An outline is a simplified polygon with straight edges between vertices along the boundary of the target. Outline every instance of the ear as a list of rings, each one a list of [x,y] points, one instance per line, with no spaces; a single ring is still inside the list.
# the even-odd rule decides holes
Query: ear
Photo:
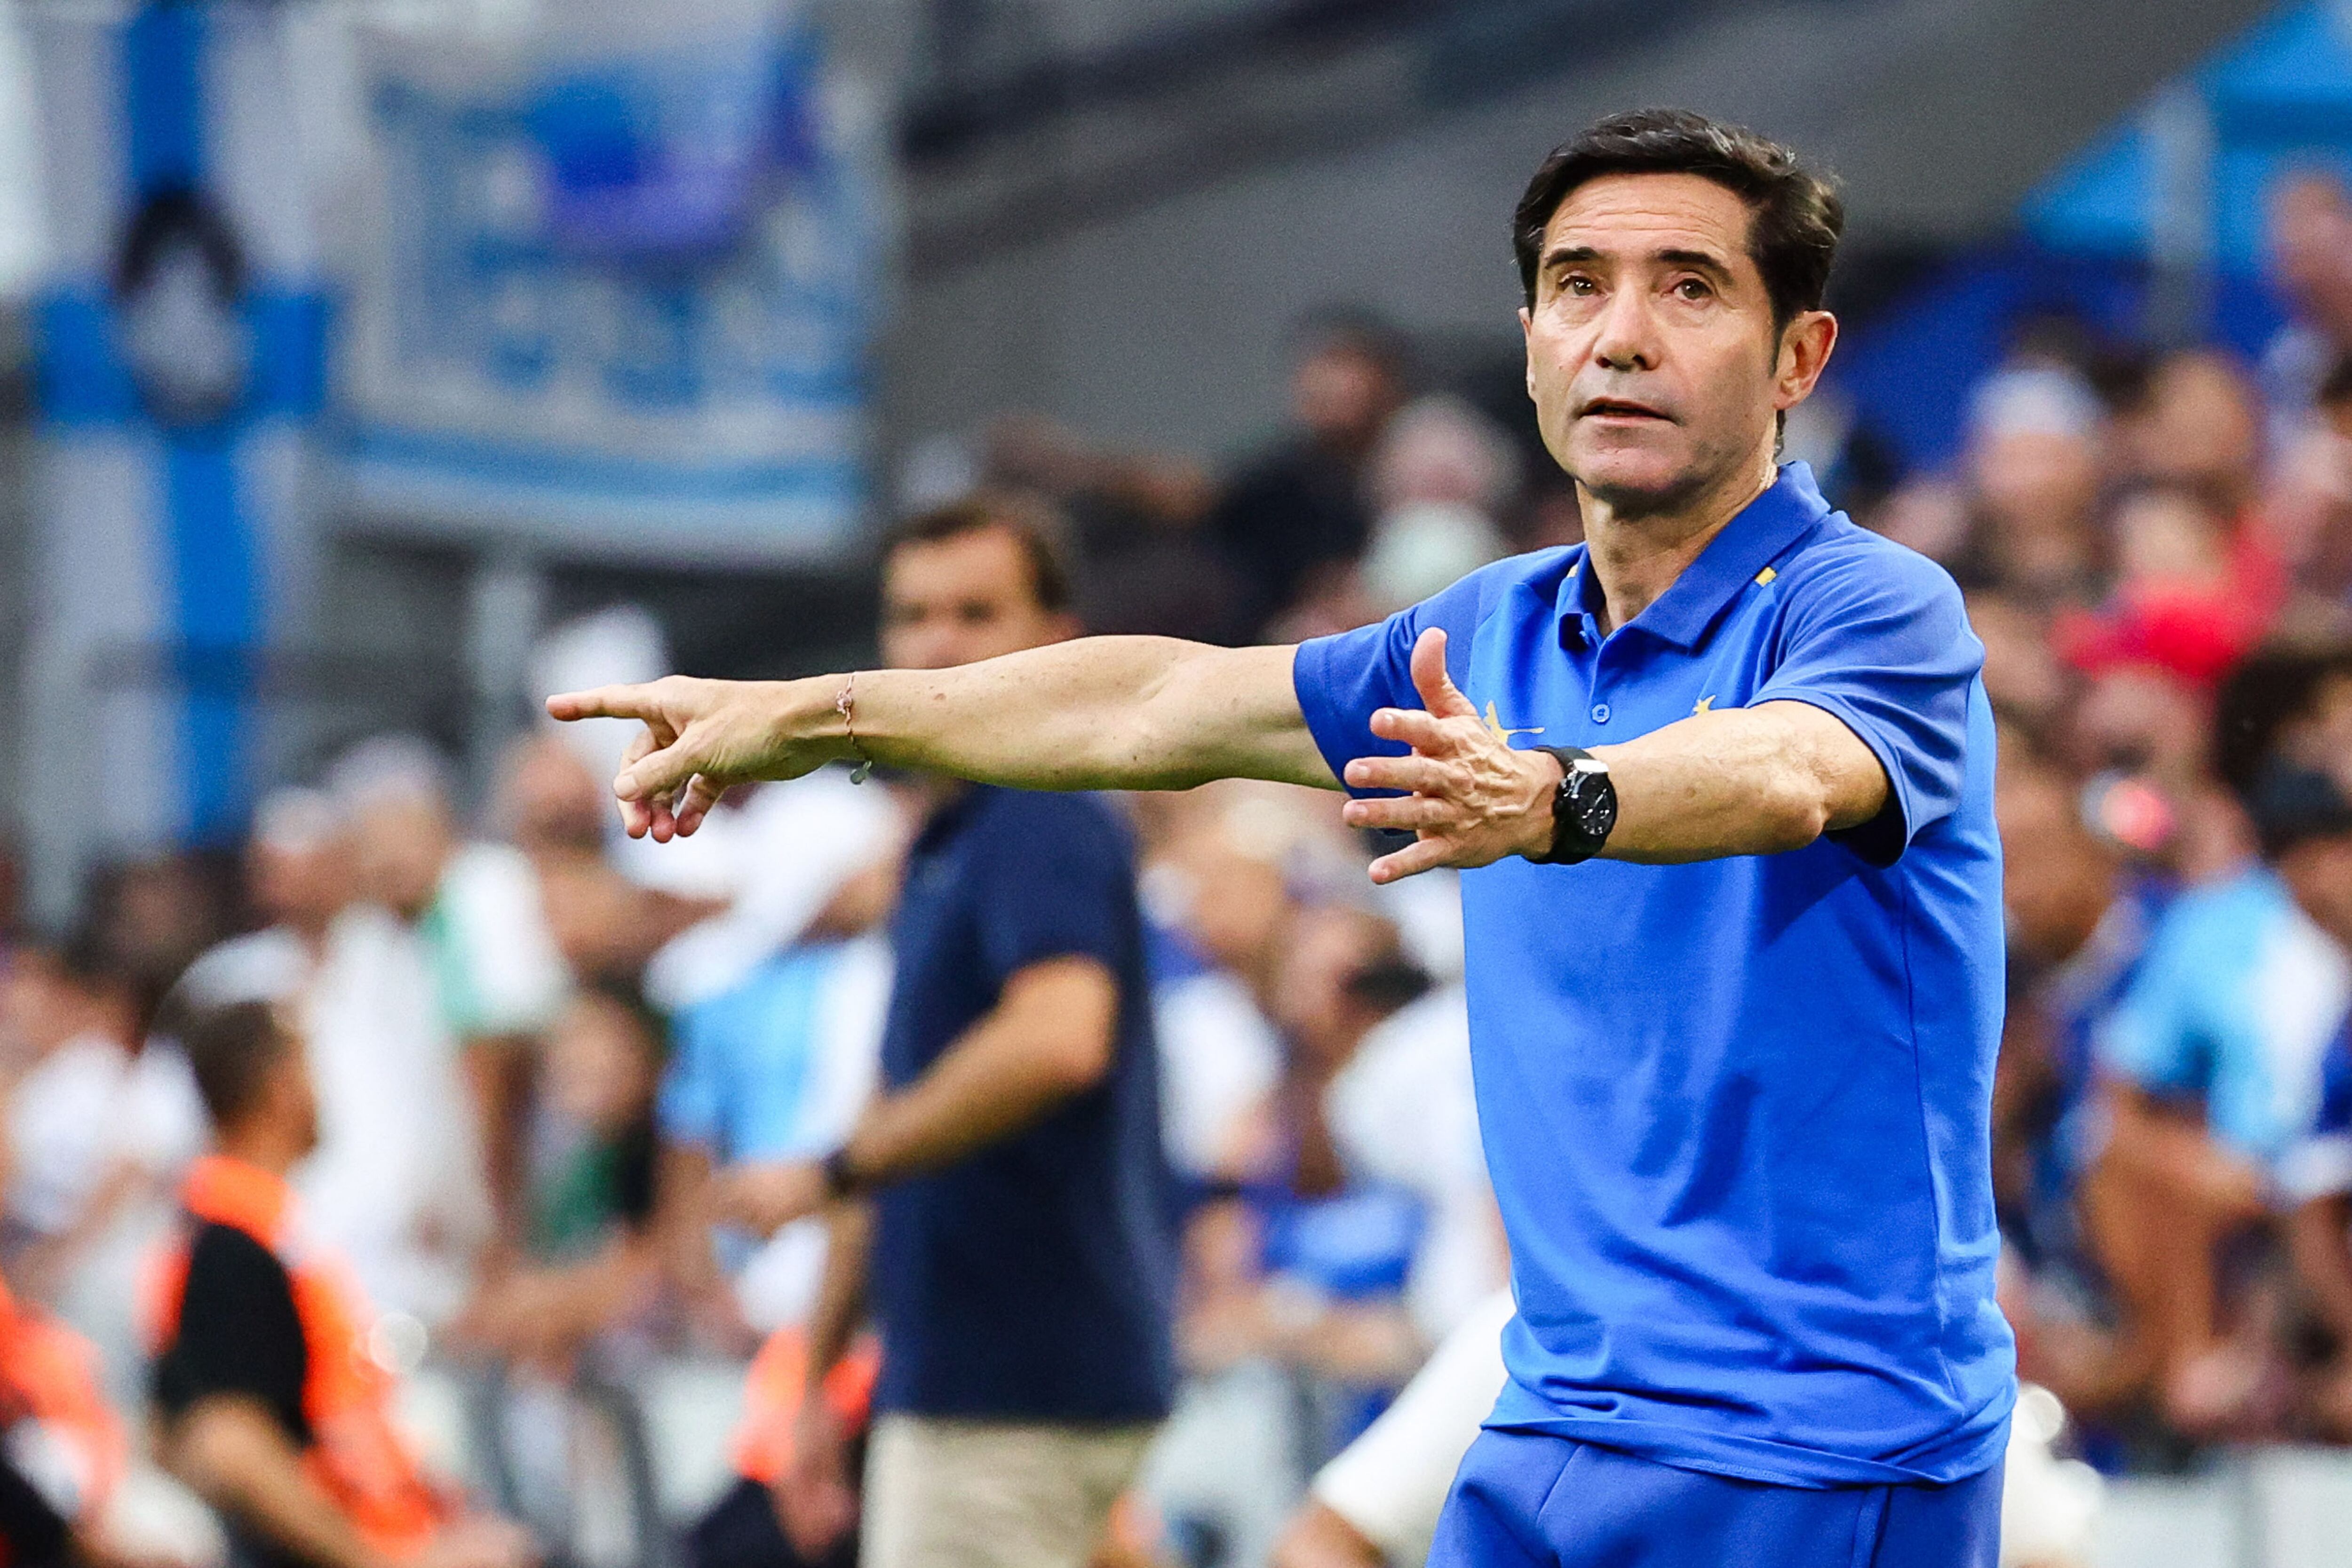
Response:
[[[1531,310],[1523,305],[1517,312],[1528,354],[1528,362],[1525,371],[1525,385],[1531,402],[1536,399],[1536,387],[1532,359],[1533,351]]]
[[[1781,335],[1775,372],[1774,402],[1777,410],[1784,412],[1809,397],[1831,357],[1839,331],[1835,317],[1824,310],[1804,311],[1791,321]]]

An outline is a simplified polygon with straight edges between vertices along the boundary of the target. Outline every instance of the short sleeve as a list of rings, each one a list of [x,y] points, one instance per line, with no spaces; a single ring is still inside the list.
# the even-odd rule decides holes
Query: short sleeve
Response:
[[[1099,802],[1072,798],[1031,797],[1020,800],[1020,818],[990,836],[991,851],[977,887],[976,921],[985,969],[992,982],[1000,986],[1021,969],[1054,958],[1076,956],[1096,959],[1116,973],[1122,972],[1123,945],[1133,938],[1134,869],[1124,834]]]
[[[2197,978],[2203,971],[2191,930],[2176,915],[2159,925],[2145,962],[2095,1037],[2101,1065],[2115,1076],[2140,1089],[2163,1093],[2197,1089],[2200,1031]]]
[[[298,1443],[307,1446],[310,1439],[302,1405],[309,1355],[289,1277],[280,1260],[253,1237],[230,1226],[206,1226],[192,1247],[176,1331],[154,1370],[155,1402],[165,1415],[175,1418],[201,1400],[216,1395],[242,1395],[263,1404]]]
[[[1843,722],[1875,755],[1891,784],[1888,804],[1872,821],[1832,835],[1874,866],[1891,866],[1917,836],[1957,809],[1965,775],[1972,689],[1982,665],[1983,648],[1969,626],[1959,592],[1947,573],[1925,558],[1874,541],[1874,547],[1845,552],[1812,572],[1790,572],[1783,591],[1792,595],[1776,667],[1748,705],[1792,700],[1822,709]]]
[[[1423,632],[1433,626],[1448,632],[1447,666],[1456,685],[1467,689],[1469,662],[1487,574],[1475,574],[1437,595],[1365,627],[1301,642],[1294,657],[1294,688],[1307,726],[1334,776],[1343,778],[1347,763],[1361,756],[1403,755],[1409,748],[1374,736],[1368,728],[1373,712],[1388,707],[1417,708],[1423,705],[1411,678],[1411,653]]]

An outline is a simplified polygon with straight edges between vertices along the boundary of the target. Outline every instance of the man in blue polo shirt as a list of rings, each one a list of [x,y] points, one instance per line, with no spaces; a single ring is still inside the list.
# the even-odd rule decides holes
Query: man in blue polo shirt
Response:
[[[1603,121],[1544,162],[1516,215],[1529,390],[1549,449],[1578,483],[1587,543],[1503,561],[1382,625],[1290,648],[1218,650],[1152,639],[1089,639],[931,677],[885,672],[757,688],[681,681],[554,698],[557,716],[618,715],[647,723],[614,785],[632,833],[690,833],[726,784],[859,756],[1031,787],[1180,787],[1229,773],[1349,787],[1348,821],[1416,835],[1371,868],[1379,880],[1460,865],[1481,1131],[1512,1242],[1517,1314],[1504,1336],[1510,1383],[1455,1480],[1433,1563],[1990,1568],[1997,1557],[2000,1466],[2013,1388],[2011,1338],[1996,1308],[1988,1119],[2004,967],[1990,720],[1958,594],[1940,569],[1832,513],[1801,465],[1776,465],[1778,422],[1813,389],[1837,332],[1820,303],[1843,218],[1832,189],[1773,142],[1675,110]]]

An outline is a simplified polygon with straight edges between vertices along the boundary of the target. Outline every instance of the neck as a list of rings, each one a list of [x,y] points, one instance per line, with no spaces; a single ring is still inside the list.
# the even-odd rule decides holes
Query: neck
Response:
[[[1579,491],[1590,565],[1603,595],[1604,635],[1631,621],[1664,594],[1728,521],[1773,485],[1778,467],[1768,444],[1753,461],[1740,465],[1685,503],[1669,510],[1639,510],[1603,500],[1580,485]]]
[[[306,1140],[258,1121],[246,1125],[219,1131],[215,1142],[216,1152],[224,1157],[255,1166],[283,1179],[299,1162],[306,1149]]]

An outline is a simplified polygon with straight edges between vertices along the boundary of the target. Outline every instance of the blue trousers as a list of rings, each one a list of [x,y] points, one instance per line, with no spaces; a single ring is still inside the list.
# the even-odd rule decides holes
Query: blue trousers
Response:
[[[1949,1486],[1889,1485],[1815,1489],[1754,1482],[1686,1470],[1567,1438],[1533,1432],[1483,1430],[1460,1467],[1436,1532],[1431,1568],[1997,1568],[2002,1465]]]

